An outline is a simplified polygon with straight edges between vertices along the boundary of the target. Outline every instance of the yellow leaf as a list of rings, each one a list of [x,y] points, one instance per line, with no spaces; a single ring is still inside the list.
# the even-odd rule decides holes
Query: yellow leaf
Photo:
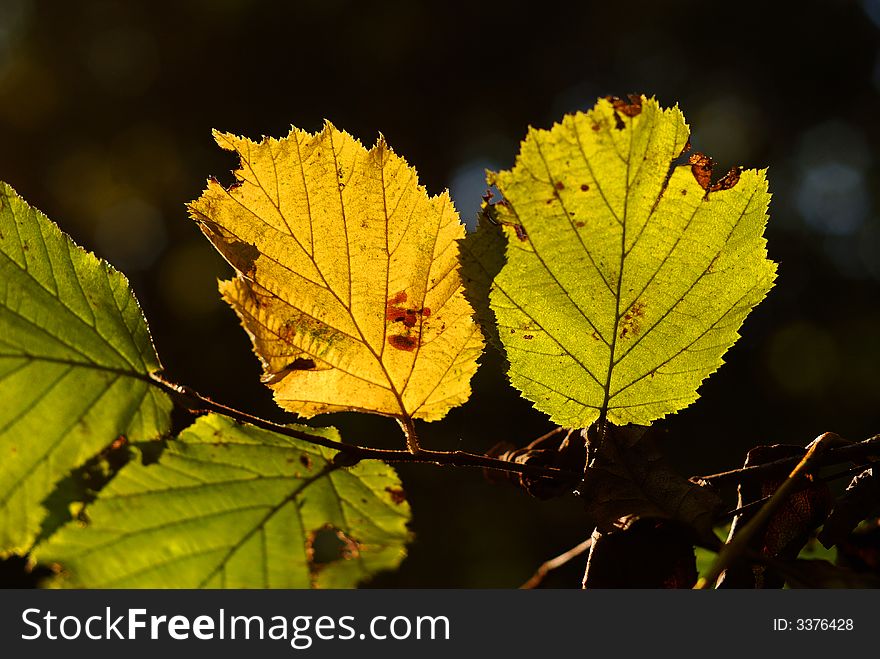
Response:
[[[326,412],[356,410],[409,419],[436,420],[467,399],[483,342],[462,289],[458,268],[458,242],[465,232],[447,192],[431,198],[418,183],[416,172],[380,138],[371,150],[328,123],[318,135],[295,129],[285,138],[254,141],[214,131],[219,146],[239,154],[241,161],[236,183],[227,190],[213,179],[201,197],[190,204],[190,212],[208,238],[239,274],[219,285],[224,298],[239,315],[264,366],[264,381],[272,388],[279,406],[306,417]]]

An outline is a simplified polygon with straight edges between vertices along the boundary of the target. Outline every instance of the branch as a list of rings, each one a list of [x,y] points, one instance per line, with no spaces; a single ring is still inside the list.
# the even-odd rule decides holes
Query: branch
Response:
[[[414,453],[409,450],[379,449],[343,443],[260,418],[214,401],[185,386],[167,380],[158,374],[151,374],[151,382],[165,391],[186,408],[195,412],[212,411],[242,422],[276,433],[335,450],[339,452],[334,461],[345,466],[351,466],[362,460],[372,459],[393,462],[423,463],[447,466],[474,467],[496,470],[552,479],[570,478],[574,473],[555,468],[516,463],[483,455],[461,451],[437,451],[421,449]]]
[[[782,472],[792,468],[802,458],[794,456],[758,465],[749,466],[705,476],[695,477],[716,486],[729,482],[738,483],[756,478],[763,478],[770,474]],[[815,466],[828,466],[850,461],[863,461],[867,459],[880,457],[880,435],[876,435],[861,442],[855,443],[846,442],[846,445],[828,450],[818,457]],[[835,438],[835,443],[839,443],[843,440],[833,433],[824,434]]]
[[[832,433],[825,433],[815,440],[795,468],[749,522],[723,546],[715,561],[705,576],[700,579],[695,586],[696,589],[707,589],[712,587],[725,569],[748,550],[750,541],[796,488],[800,486],[802,480],[814,468],[820,465],[823,454],[827,455],[832,451],[826,451],[831,444],[839,443],[840,438]]]
[[[533,589],[539,586],[545,577],[549,572],[562,566],[581,555],[590,549],[593,541],[592,536],[571,549],[543,563],[529,579],[519,587],[522,589]]]
[[[759,507],[768,501],[772,495],[769,495],[721,514],[715,519],[716,523],[727,521],[751,511]],[[814,483],[827,483],[844,478],[851,478],[860,473],[866,468],[863,464],[855,467],[823,477],[815,479]],[[797,491],[804,490],[811,486],[809,483],[803,483],[799,486]]]

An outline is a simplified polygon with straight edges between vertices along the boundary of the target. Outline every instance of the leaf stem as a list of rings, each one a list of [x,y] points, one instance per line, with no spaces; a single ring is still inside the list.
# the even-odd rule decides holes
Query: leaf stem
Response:
[[[398,422],[402,429],[405,436],[407,448],[411,454],[418,455],[422,450],[418,438],[413,419],[408,416],[397,418]]]

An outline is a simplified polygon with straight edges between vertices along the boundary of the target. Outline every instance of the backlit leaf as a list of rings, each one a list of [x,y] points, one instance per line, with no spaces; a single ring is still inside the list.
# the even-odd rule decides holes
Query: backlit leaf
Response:
[[[484,210],[489,219],[501,224],[506,238],[506,262],[493,279],[489,299],[498,323],[498,334],[509,361],[511,382],[560,426],[585,427],[601,416],[617,424],[644,424],[685,407],[696,400],[699,383],[721,365],[723,353],[738,339],[738,331],[749,311],[764,298],[775,277],[775,264],[767,259],[763,234],[769,197],[764,171],[734,170],[713,183],[710,159],[693,153],[688,163],[675,164],[688,147],[689,130],[679,109],[662,109],[654,99],[633,97],[629,103],[614,99],[601,99],[590,112],[568,115],[550,130],[530,129],[513,169],[489,176],[489,183],[497,187],[504,199]],[[493,234],[486,219],[467,250],[470,260],[481,261],[483,276],[498,271],[497,263],[479,257]]]
[[[241,156],[235,184],[228,190],[212,179],[202,196],[189,207],[207,237],[238,272],[237,278],[220,284],[223,296],[239,315],[264,366],[265,379],[280,406],[306,417],[330,411],[359,410],[403,418],[437,419],[466,400],[483,342],[460,286],[457,241],[465,232],[447,192],[430,198],[417,181],[416,172],[381,139],[367,151],[360,142],[329,124],[318,135],[295,129],[285,138],[254,141],[216,132],[217,144]]]
[[[75,587],[272,588],[351,587],[380,570],[396,567],[404,556],[410,509],[393,468],[372,460],[345,469],[331,463],[335,451],[250,426],[241,425],[223,416],[206,415],[169,444],[156,464],[129,463],[86,509],[87,526],[68,525],[35,552],[38,560],[56,562],[62,566],[61,584]],[[308,432],[339,440],[335,429],[301,428]]]
[[[26,551],[37,535],[47,515],[42,503],[60,480],[123,434],[130,441],[152,440],[168,430],[171,400],[149,382],[149,374],[160,368],[143,315],[125,277],[103,261],[78,247],[40,212],[31,207],[7,185],[0,183],[0,405],[0,551]]]

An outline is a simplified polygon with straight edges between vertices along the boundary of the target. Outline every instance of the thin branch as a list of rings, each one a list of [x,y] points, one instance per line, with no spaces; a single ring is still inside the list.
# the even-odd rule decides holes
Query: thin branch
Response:
[[[762,498],[723,513],[716,518],[716,523],[723,522],[732,519],[737,516],[747,513],[765,503],[773,496],[769,495]],[[864,465],[860,465],[849,469],[816,479],[815,482],[820,483],[827,483],[847,477],[852,477],[860,473],[865,469]],[[798,490],[803,490],[810,487],[810,483],[802,483]]]
[[[571,549],[543,563],[529,579],[519,587],[521,589],[533,589],[538,587],[549,572],[562,566],[588,551],[592,545],[593,540],[591,536]]]
[[[362,460],[371,459],[401,463],[422,463],[448,466],[475,467],[522,474],[534,477],[543,477],[551,479],[570,478],[577,474],[556,468],[517,463],[463,451],[433,451],[419,448],[415,453],[407,450],[379,449],[343,443],[260,418],[214,401],[185,386],[168,381],[158,374],[152,374],[153,383],[168,393],[188,409],[195,411],[213,411],[239,421],[276,433],[339,451],[334,460],[346,466],[353,465]]]
[[[266,430],[339,451],[335,461],[351,466],[361,460],[374,459],[388,462],[433,464],[443,466],[475,467],[550,479],[567,479],[583,477],[581,473],[550,467],[519,463],[464,451],[437,451],[422,449],[416,443],[414,452],[410,437],[415,435],[407,435],[409,450],[379,449],[340,442],[263,419],[212,400],[185,386],[174,383],[157,374],[151,374],[150,382],[167,392],[183,406],[193,411],[213,411]],[[789,468],[797,462],[797,456],[762,464],[695,478],[716,486],[730,481],[737,482],[761,477]],[[819,457],[816,465],[831,465],[849,461],[857,461],[880,456],[880,434],[863,441],[828,450]],[[844,441],[832,433],[827,433],[838,444]],[[556,429],[544,436],[549,437],[562,429]]]
[[[772,495],[769,495],[762,498],[723,513],[716,518],[716,524],[730,520],[731,520],[737,516],[747,513],[769,501]]]
[[[763,478],[772,473],[783,473],[801,460],[799,455],[761,464],[744,467],[710,475],[697,477],[700,480],[705,481],[715,486],[730,482],[738,483],[756,478]],[[817,458],[816,466],[828,466],[850,461],[861,461],[874,457],[880,457],[880,435],[876,435],[861,442],[855,443],[848,442],[845,446],[830,449]],[[825,434],[835,438],[835,443],[839,443],[840,438],[832,433]]]
[[[831,444],[839,443],[840,438],[832,433],[825,433],[814,441],[807,452],[782,484],[778,487],[770,498],[747,524],[724,545],[706,575],[699,580],[695,586],[696,589],[707,589],[712,587],[724,570],[747,551],[751,540],[789,496],[800,484],[808,472],[820,464],[820,459]]]

